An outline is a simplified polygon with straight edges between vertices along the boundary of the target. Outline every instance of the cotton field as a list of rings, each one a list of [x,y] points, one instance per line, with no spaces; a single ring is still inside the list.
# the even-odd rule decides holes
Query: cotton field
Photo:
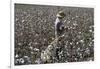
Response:
[[[75,7],[63,6],[54,6],[44,5],[20,4],[15,4],[14,21],[14,37],[15,35],[14,42],[15,46],[14,47],[14,60],[15,65],[21,65],[38,64],[57,63],[63,63],[76,62],[89,61],[93,61],[94,59],[94,9],[92,8]],[[51,44],[55,39],[55,24],[56,14],[61,10],[62,10],[65,12],[66,16],[64,19],[64,24],[67,28],[67,30],[63,33],[65,34],[62,39],[61,38],[58,42],[58,47],[54,47],[55,45],[55,41],[51,46]],[[57,56],[52,55],[57,51],[57,50],[58,48]],[[59,57],[59,60],[56,59]],[[59,48],[60,46],[60,50]]]

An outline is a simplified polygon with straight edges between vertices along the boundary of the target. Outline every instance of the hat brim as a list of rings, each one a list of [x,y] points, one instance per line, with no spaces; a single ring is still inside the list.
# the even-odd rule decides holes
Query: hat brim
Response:
[[[55,16],[59,17],[63,17],[61,18],[65,17],[58,14]]]

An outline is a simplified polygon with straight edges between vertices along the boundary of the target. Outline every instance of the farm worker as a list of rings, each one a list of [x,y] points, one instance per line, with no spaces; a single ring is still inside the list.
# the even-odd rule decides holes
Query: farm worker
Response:
[[[62,36],[63,32],[65,28],[63,22],[63,18],[66,16],[64,12],[63,11],[59,11],[56,16],[57,16],[55,23],[55,38],[58,39],[59,39],[59,36]],[[59,60],[59,52],[60,52],[62,47],[59,47],[58,40],[56,42],[56,51],[55,56],[57,60],[58,62]]]
[[[63,18],[66,16],[64,12],[63,11],[59,11],[56,16],[57,16],[55,23],[55,37],[57,38],[62,35],[62,34],[64,30]]]

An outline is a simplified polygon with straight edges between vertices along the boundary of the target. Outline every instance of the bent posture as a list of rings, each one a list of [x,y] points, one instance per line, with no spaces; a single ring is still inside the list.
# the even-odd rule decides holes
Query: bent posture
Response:
[[[59,60],[59,52],[61,48],[62,47],[59,48],[57,44],[58,41],[64,30],[64,26],[62,20],[65,16],[65,15],[61,10],[57,15],[57,17],[55,23],[55,35],[56,37],[54,41],[52,41],[50,45],[47,45],[49,46],[45,49],[46,50],[42,52],[41,55],[41,59],[43,63],[49,63],[58,62]]]

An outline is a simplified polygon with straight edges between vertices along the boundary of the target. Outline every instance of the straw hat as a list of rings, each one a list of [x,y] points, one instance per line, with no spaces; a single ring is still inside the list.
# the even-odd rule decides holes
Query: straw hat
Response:
[[[57,14],[57,18],[58,17],[64,18],[66,16],[64,12],[63,11],[59,11]]]

